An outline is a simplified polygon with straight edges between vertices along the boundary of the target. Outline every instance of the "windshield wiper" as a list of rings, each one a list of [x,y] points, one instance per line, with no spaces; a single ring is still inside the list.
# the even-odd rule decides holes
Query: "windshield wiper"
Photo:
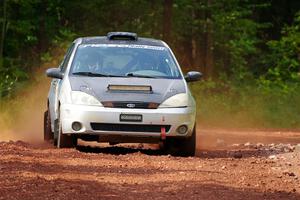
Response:
[[[123,76],[116,75],[106,74],[96,73],[90,72],[75,72],[71,74],[76,75],[80,75],[94,77],[125,77]]]
[[[146,75],[136,74],[132,73],[129,73],[125,75],[129,77],[134,77],[147,78],[157,78],[157,77]]]

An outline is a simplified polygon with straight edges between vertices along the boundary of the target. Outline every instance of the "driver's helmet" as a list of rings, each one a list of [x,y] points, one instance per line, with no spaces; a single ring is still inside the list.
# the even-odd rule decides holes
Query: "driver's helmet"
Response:
[[[96,72],[101,70],[101,66],[102,60],[99,54],[95,52],[91,52],[93,51],[89,52],[88,52],[84,55],[83,56],[83,66],[85,67],[86,71],[92,72]]]

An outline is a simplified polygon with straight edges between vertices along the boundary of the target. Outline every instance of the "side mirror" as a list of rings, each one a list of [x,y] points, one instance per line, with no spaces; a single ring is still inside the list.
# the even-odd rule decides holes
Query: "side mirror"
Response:
[[[185,77],[185,79],[187,82],[191,82],[198,81],[202,78],[202,73],[200,72],[195,71],[191,71],[187,73]]]
[[[59,68],[50,68],[46,70],[46,75],[51,78],[63,79],[64,74],[63,74]]]

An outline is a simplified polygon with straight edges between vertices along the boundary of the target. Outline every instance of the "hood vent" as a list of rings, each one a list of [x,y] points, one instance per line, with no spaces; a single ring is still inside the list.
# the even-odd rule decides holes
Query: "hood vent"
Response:
[[[148,93],[152,93],[152,88],[151,86],[135,85],[108,85],[108,88],[107,86],[108,91],[115,92],[135,92]]]

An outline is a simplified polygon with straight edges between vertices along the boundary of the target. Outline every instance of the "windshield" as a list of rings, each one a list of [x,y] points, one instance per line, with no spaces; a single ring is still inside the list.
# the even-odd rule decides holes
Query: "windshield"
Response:
[[[179,70],[172,56],[167,48],[163,47],[140,45],[109,44],[108,44],[83,44],[79,45],[72,64],[71,73],[74,75],[86,76],[117,77],[129,77],[152,78],[181,78]]]

